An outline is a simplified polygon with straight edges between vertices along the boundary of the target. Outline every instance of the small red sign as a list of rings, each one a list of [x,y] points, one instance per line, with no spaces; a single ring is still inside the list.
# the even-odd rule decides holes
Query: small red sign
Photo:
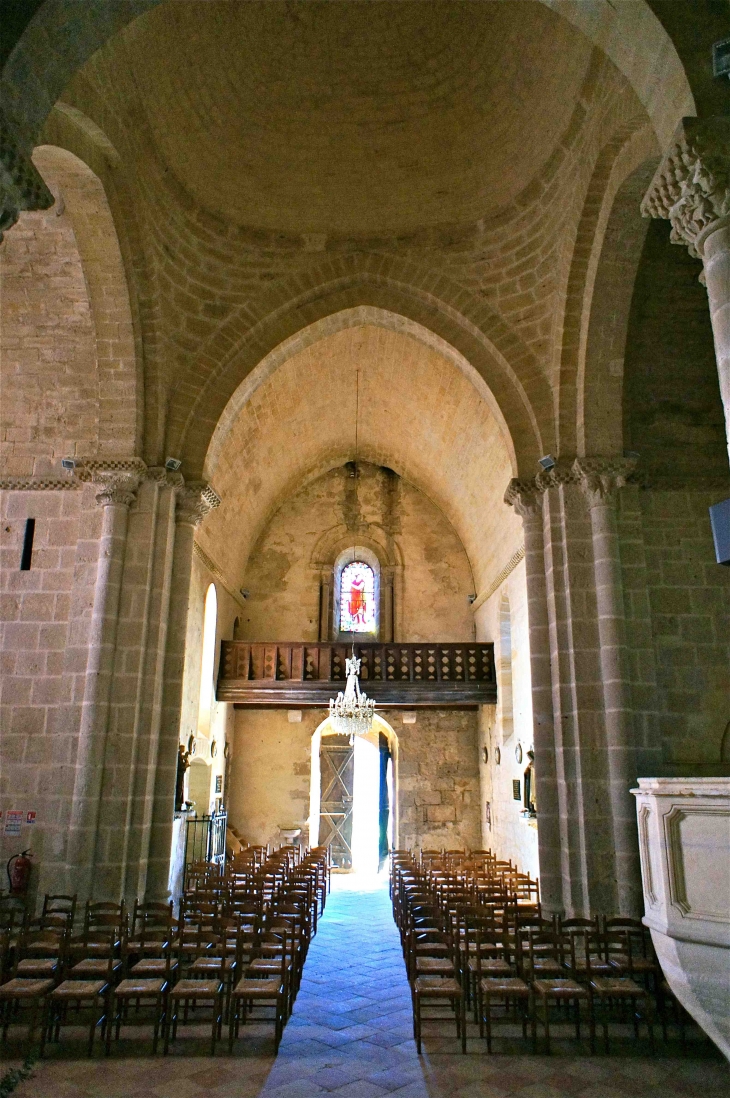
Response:
[[[30,825],[35,824],[37,815],[36,811],[28,811],[26,817],[26,825]]]

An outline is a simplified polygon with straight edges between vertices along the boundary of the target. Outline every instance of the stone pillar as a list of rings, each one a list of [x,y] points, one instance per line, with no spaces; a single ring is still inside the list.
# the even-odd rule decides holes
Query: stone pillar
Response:
[[[721,394],[725,412],[726,432],[730,448],[730,118],[724,116],[705,119],[684,118],[669,149],[656,172],[642,205],[643,216],[668,219],[672,224],[671,242],[687,245],[692,256],[702,259],[704,266],[702,277],[708,292]]]
[[[614,852],[618,914],[639,916],[642,910],[640,873],[635,808],[630,790],[636,781],[636,754],[632,740],[624,619],[625,615],[616,511],[616,494],[635,467],[636,461],[620,458],[577,459],[574,465],[589,506],[593,541],[593,553],[600,648],[600,660]]]
[[[553,716],[549,629],[546,594],[542,500],[533,483],[513,480],[506,491],[505,501],[513,506],[522,519],[525,537],[525,556],[530,644],[530,660],[538,824],[538,843],[542,902],[547,911],[563,911],[560,859],[560,821],[555,756],[555,737]]]
[[[125,552],[129,508],[135,497],[145,466],[138,458],[119,461],[91,462],[77,469],[80,479],[92,482],[97,488],[96,499],[102,508],[102,527],[99,542],[96,576],[87,645],[88,653],[80,723],[69,840],[69,866],[72,888],[84,897],[92,895],[103,776],[120,594]]]
[[[147,881],[147,899],[166,899],[169,891],[169,872],[173,832],[178,746],[180,741],[184,670],[194,535],[195,529],[211,510],[219,505],[220,499],[206,483],[182,485],[177,492],[176,523],[174,549],[172,564],[170,607],[167,632],[162,703],[162,712],[155,779]]]

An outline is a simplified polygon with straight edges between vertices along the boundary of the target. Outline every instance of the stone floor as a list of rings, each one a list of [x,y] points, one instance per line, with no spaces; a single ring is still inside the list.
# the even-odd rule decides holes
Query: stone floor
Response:
[[[475,1027],[470,1027],[467,1056],[461,1054],[451,1023],[433,1023],[424,1043],[424,1056],[417,1057],[413,1041],[410,999],[397,935],[384,882],[342,877],[337,879],[306,964],[303,983],[276,1059],[272,1056],[271,1026],[248,1026],[231,1059],[223,1048],[212,1060],[200,1027],[183,1028],[169,1057],[151,1057],[151,1047],[129,1030],[107,1061],[98,1050],[92,1063],[83,1057],[82,1043],[65,1039],[15,1092],[18,1098],[282,1098],[379,1098],[391,1093],[395,1098],[674,1098],[726,1098],[730,1092],[730,1067],[696,1030],[689,1033],[685,1050],[678,1042],[659,1043],[653,1057],[644,1038],[638,1043],[618,1031],[610,1055],[589,1056],[587,1048],[567,1038],[555,1041],[552,1056],[531,1055],[518,1036],[496,1039],[493,1056],[488,1055]],[[12,1028],[7,1060],[0,1064],[0,1074],[19,1062],[20,1046],[11,1044],[15,1035]]]

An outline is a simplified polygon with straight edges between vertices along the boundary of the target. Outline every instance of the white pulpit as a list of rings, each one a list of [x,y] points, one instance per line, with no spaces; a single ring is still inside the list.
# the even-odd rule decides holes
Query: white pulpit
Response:
[[[655,949],[669,986],[683,1006],[730,1060],[730,778],[642,778],[635,790],[645,909],[644,922],[650,929]]]

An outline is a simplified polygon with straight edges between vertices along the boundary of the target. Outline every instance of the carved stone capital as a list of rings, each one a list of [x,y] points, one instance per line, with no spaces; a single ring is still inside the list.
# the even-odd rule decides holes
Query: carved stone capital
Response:
[[[0,110],[0,243],[5,232],[16,223],[22,210],[46,209],[53,205],[54,197],[33,164],[28,151],[24,149],[18,133]]]
[[[176,521],[180,524],[190,525],[194,527],[198,526],[209,513],[213,509],[220,505],[221,499],[208,484],[203,482],[195,482],[182,485],[177,489],[177,500]]]
[[[519,479],[515,478],[510,481],[504,495],[504,502],[513,507],[516,513],[524,520],[540,517],[542,512],[542,495],[536,484],[534,479]]]
[[[560,458],[550,470],[542,470],[535,476],[535,483],[539,491],[543,492],[565,485],[572,485],[577,484],[579,480],[574,467],[574,460]]]
[[[170,471],[163,466],[154,466],[146,468],[145,479],[157,484],[161,487],[170,487],[179,490],[184,486],[184,479],[181,473]]]
[[[111,458],[106,460],[94,459],[77,463],[74,474],[83,482],[91,483],[97,486],[96,499],[101,506],[120,505],[129,506],[134,502],[138,488],[146,473],[145,463],[139,458]]]
[[[577,480],[585,494],[590,507],[597,506],[605,502],[621,488],[625,486],[636,467],[637,458],[595,456],[576,458],[573,465]]]
[[[658,168],[641,206],[642,214],[647,217],[668,219],[672,226],[671,239],[673,243],[686,244],[694,257],[701,258],[703,241],[716,226],[730,216],[730,117],[719,116],[706,119],[685,118],[677,129],[671,146]]]

